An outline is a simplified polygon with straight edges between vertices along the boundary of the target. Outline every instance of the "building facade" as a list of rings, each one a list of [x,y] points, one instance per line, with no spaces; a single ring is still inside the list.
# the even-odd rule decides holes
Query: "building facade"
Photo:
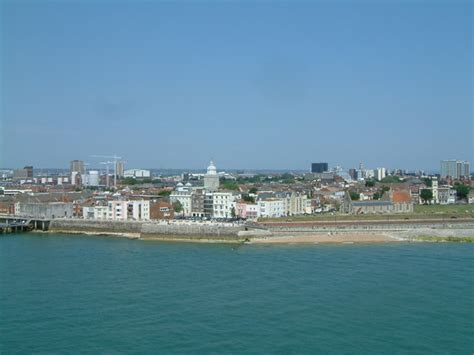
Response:
[[[440,164],[440,174],[441,178],[447,178],[449,177],[453,179],[468,178],[470,177],[470,164],[468,161],[454,160],[442,160]]]
[[[77,172],[81,174],[85,174],[85,169],[84,162],[79,160],[72,160],[70,163],[70,169],[71,173],[73,172]]]
[[[328,167],[328,163],[324,162],[320,163],[312,163],[311,168],[311,172],[314,173],[321,173],[326,172],[329,170]]]

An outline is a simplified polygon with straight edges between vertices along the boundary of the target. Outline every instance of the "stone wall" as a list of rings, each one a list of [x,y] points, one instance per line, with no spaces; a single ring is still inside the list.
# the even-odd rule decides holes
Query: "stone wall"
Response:
[[[68,219],[56,219],[51,221],[49,230],[54,232],[77,233],[90,233],[101,234],[120,235],[140,237],[144,239],[188,240],[241,241],[253,236],[259,236],[265,233],[261,230],[246,230],[246,226],[240,225],[206,224],[193,223],[187,224],[182,224],[174,223],[166,224],[150,222],[115,221],[82,220]]]
[[[87,233],[122,233],[124,234],[135,233],[139,234],[141,232],[142,222],[126,221],[109,221],[89,220],[67,219],[55,219],[50,222],[49,230],[54,231],[58,231],[80,233],[82,232]]]
[[[239,231],[244,230],[244,226],[227,226],[215,224],[161,224],[147,223],[142,225],[142,235],[144,236],[157,234],[162,235],[171,235],[194,236],[220,236],[225,237],[232,236],[236,236]]]

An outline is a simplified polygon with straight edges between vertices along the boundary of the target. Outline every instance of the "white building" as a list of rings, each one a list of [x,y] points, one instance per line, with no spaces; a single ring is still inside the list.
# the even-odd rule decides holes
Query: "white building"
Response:
[[[85,219],[106,220],[108,219],[108,210],[109,212],[108,206],[105,206],[97,205],[95,206],[84,206],[83,209],[83,218]]]
[[[88,186],[99,186],[99,172],[94,170],[90,170],[84,177],[83,185]]]
[[[380,181],[381,180],[386,177],[386,169],[384,168],[378,168],[374,170],[375,178]]]
[[[170,202],[173,203],[179,201],[183,209],[182,211],[182,215],[187,216],[192,216],[192,187],[188,183],[186,187],[182,183],[178,183],[176,189],[171,193],[170,198]]]
[[[108,201],[106,205],[87,206],[83,207],[83,219],[108,220],[122,221],[129,220],[150,220],[150,202],[145,200],[114,200],[112,201]]]
[[[268,198],[270,199],[259,200],[257,203],[259,207],[259,215],[262,217],[267,217],[272,218],[281,217],[285,216],[285,205],[282,199]]]
[[[230,218],[234,217],[232,211],[233,207],[235,216],[235,202],[236,198],[232,193],[228,192],[215,192],[212,194],[213,200],[213,218]]]
[[[151,173],[150,170],[136,169],[129,169],[124,171],[123,176],[126,178],[147,178],[151,177]]]

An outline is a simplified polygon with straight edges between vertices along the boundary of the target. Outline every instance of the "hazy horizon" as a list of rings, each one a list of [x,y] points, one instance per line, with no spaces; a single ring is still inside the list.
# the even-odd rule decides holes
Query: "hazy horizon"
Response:
[[[472,40],[473,6],[472,2],[402,3],[312,3],[228,2],[223,3],[159,2],[118,3],[112,2],[22,2],[4,1],[1,5],[1,73],[0,168],[17,168],[25,166],[67,168],[71,159],[93,162],[90,155],[121,155],[129,168],[204,169],[212,158],[220,169],[309,170],[311,162],[323,162],[348,168],[357,168],[360,161],[368,168],[380,167],[437,171],[442,159],[473,160],[473,61]]]

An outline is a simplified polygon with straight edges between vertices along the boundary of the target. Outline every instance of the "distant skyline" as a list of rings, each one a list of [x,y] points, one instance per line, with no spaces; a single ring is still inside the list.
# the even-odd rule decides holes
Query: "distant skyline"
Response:
[[[99,162],[89,156],[117,154],[125,158],[127,167],[204,169],[212,158],[219,169],[272,169],[309,170],[311,162],[322,162],[355,169],[361,161],[368,169],[377,167],[439,170],[440,160],[451,159],[474,161],[473,59],[473,3],[468,1],[410,2],[246,2],[89,2],[3,1],[1,5],[0,168],[36,167],[67,168],[72,159]]]

